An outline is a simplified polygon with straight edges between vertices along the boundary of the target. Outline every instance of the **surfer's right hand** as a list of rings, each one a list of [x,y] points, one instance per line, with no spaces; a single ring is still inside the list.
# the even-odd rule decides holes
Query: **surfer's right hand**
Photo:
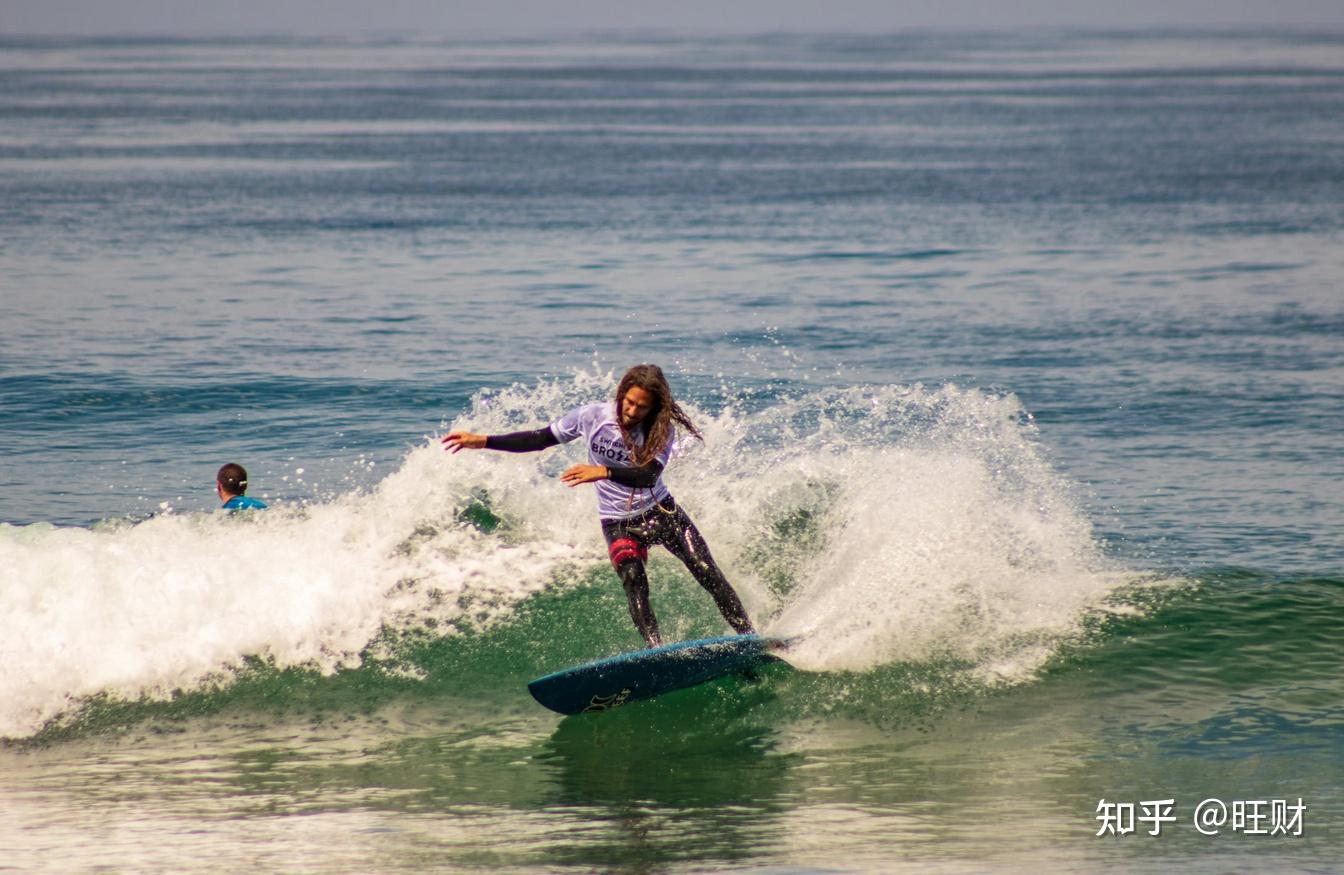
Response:
[[[481,449],[486,447],[486,436],[463,431],[454,431],[440,439],[445,450],[456,453],[463,449]]]

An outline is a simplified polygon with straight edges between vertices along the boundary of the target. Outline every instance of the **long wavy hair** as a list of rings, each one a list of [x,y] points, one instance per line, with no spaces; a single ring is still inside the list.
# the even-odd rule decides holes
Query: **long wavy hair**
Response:
[[[641,364],[630,368],[620,380],[616,392],[617,419],[625,445],[636,467],[641,467],[647,464],[666,448],[671,439],[674,422],[696,438],[703,440],[702,435],[674,399],[669,385],[660,367],[650,364]],[[622,400],[631,387],[638,387],[649,393],[653,399],[653,405],[643,422],[644,440],[641,446],[635,443],[634,437],[626,427],[620,414]]]

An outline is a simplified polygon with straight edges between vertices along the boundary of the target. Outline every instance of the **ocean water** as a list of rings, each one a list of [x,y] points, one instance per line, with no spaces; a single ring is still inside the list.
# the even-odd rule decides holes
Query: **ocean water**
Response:
[[[16,872],[817,871],[1339,871],[1344,814],[1344,33],[920,33],[715,38],[626,34],[496,42],[415,36],[356,39],[0,39],[0,836],[0,868]],[[518,430],[611,394],[624,367],[658,361],[706,438],[682,443],[666,477],[765,632],[801,637],[785,665],[600,715],[560,719],[529,700],[527,679],[639,644],[604,552],[590,493],[555,480],[580,452],[443,454],[434,438],[452,428]],[[675,560],[653,557],[653,599],[669,638],[723,634],[723,621]],[[270,511],[234,519],[215,511],[214,470],[241,461]]]

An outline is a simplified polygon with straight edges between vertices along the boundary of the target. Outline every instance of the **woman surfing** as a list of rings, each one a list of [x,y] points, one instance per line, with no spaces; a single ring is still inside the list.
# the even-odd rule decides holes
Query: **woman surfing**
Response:
[[[705,541],[685,510],[676,503],[660,477],[672,453],[678,425],[697,439],[704,439],[676,401],[660,367],[643,363],[630,368],[620,380],[613,401],[576,407],[546,427],[500,435],[483,435],[457,430],[440,439],[446,450],[489,449],[510,452],[534,452],[583,437],[588,447],[588,463],[571,466],[559,478],[570,487],[595,482],[600,522],[612,563],[625,587],[632,621],[650,648],[662,643],[657,621],[649,600],[649,586],[645,568],[649,546],[661,545],[684,563],[698,583],[710,593],[726,621],[740,635],[755,631],[735,591],[715,563]]]

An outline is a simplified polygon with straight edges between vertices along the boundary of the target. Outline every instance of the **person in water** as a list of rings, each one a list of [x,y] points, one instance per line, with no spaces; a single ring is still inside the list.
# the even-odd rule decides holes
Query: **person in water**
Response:
[[[755,632],[738,596],[715,563],[704,540],[685,510],[676,504],[660,476],[670,458],[678,425],[698,439],[704,439],[674,399],[661,368],[645,363],[629,369],[621,379],[613,401],[577,407],[545,428],[499,435],[483,435],[457,430],[440,439],[445,449],[455,453],[463,449],[490,449],[511,452],[537,451],[582,437],[588,448],[588,464],[572,465],[559,478],[568,487],[595,482],[600,521],[612,562],[622,582],[635,626],[650,647],[662,644],[658,623],[651,606],[645,565],[650,545],[661,545],[684,563],[699,584],[709,592],[727,622],[739,635]]]
[[[216,492],[222,503],[221,508],[232,512],[240,510],[255,510],[266,509],[267,505],[260,500],[247,496],[248,476],[246,471],[242,466],[235,463],[227,463],[218,470],[216,481]]]

